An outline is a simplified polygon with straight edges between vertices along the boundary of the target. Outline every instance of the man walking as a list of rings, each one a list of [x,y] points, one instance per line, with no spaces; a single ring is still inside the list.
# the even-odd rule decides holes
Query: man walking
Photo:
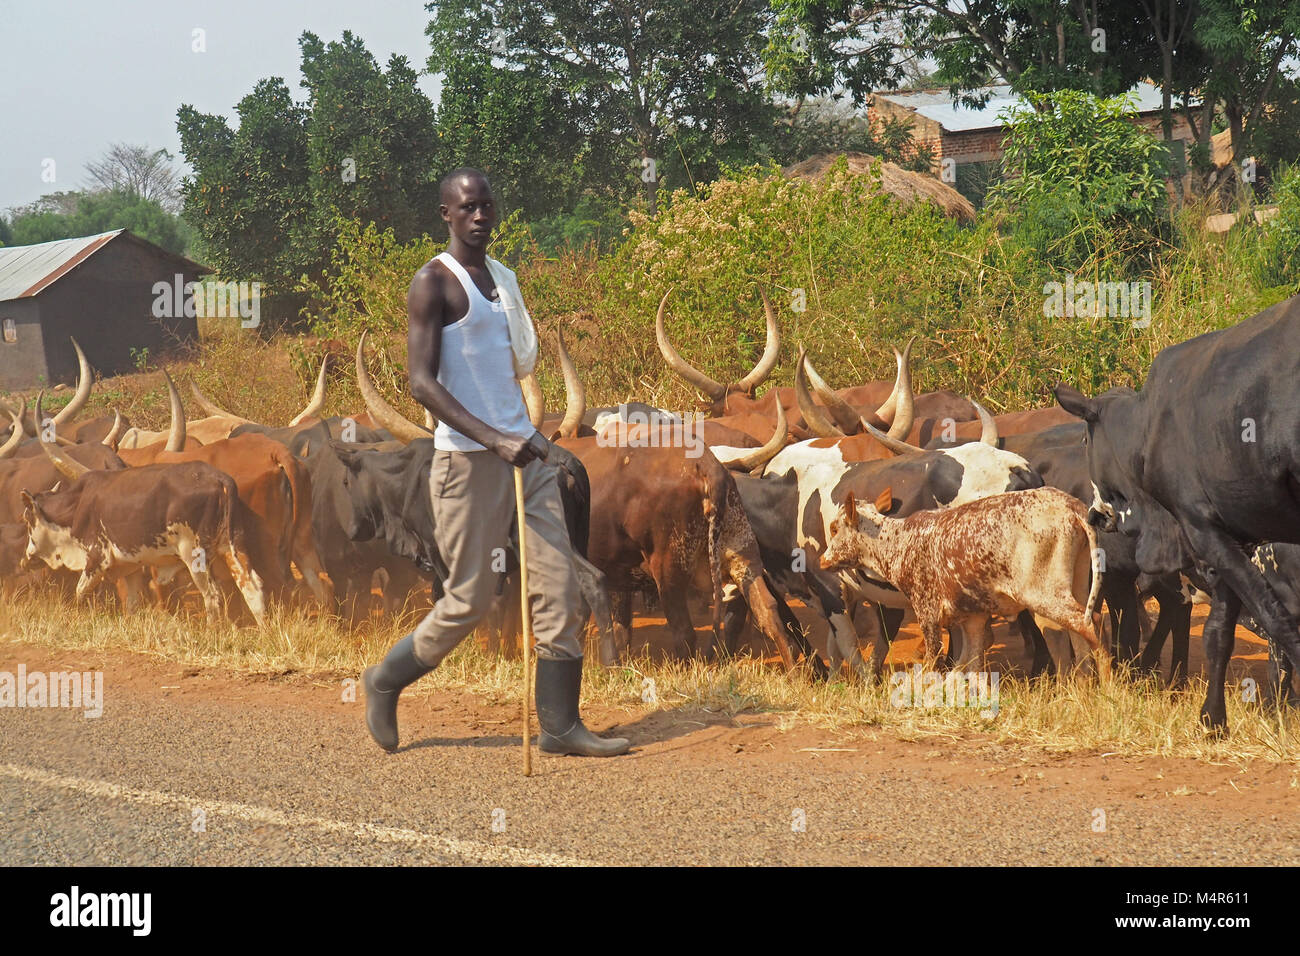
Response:
[[[485,255],[497,217],[489,182],[480,171],[463,167],[448,174],[440,183],[440,211],[452,235],[447,249],[417,271],[408,293],[408,365],[412,396],[438,418],[430,482],[436,542],[449,570],[445,593],[415,630],[396,644],[380,664],[364,671],[367,727],[378,744],[390,752],[398,747],[396,708],[401,689],[436,667],[485,615],[495,596],[494,550],[506,547],[514,504],[513,468],[522,467],[527,529],[526,542],[533,627],[537,640],[536,699],[542,753],[611,756],[628,751],[628,739],[596,737],[583,725],[578,712],[583,656],[578,585],[554,467],[545,462],[550,446],[530,422],[517,380],[533,370],[537,354],[536,337],[512,271]]]

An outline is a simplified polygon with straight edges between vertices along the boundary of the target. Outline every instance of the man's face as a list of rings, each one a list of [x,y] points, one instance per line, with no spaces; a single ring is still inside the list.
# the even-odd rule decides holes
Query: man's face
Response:
[[[488,184],[480,178],[462,178],[451,185],[445,202],[440,205],[440,212],[452,235],[466,245],[477,248],[485,248],[490,241],[492,230],[496,223],[496,208]]]

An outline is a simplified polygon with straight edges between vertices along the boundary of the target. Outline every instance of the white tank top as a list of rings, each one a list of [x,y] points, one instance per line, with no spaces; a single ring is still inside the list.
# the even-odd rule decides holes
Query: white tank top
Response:
[[[460,263],[447,251],[435,257],[457,276],[465,290],[469,308],[464,318],[442,327],[440,363],[437,379],[468,412],[505,434],[528,438],[536,431],[530,420],[513,367],[513,357],[506,314],[499,301],[493,302],[485,297]],[[441,421],[434,432],[435,449],[467,452],[485,450],[484,446],[455,430]]]

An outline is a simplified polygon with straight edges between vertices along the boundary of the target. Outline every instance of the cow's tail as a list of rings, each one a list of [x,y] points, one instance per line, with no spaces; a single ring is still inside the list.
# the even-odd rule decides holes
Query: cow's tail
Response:
[[[1076,519],[1084,531],[1089,551],[1091,569],[1092,573],[1090,590],[1085,606],[1085,612],[1090,621],[1097,606],[1101,587],[1104,570],[1102,566],[1102,552],[1097,543],[1096,531],[1085,516],[1079,518],[1076,514]]]

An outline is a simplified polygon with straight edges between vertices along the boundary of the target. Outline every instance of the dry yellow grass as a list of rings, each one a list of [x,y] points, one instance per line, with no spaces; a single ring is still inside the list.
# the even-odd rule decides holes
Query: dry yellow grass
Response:
[[[893,707],[888,684],[820,683],[801,673],[787,674],[754,659],[741,658],[713,665],[681,660],[653,665],[648,659],[632,660],[612,669],[588,666],[583,702],[624,708],[635,718],[657,709],[719,713],[764,712],[780,715],[786,726],[803,723],[851,735],[875,728],[907,740],[943,737],[1038,751],[1181,757],[1214,762],[1300,762],[1300,715],[1247,702],[1229,689],[1228,711],[1231,734],[1221,738],[1204,733],[1197,718],[1206,683],[1197,679],[1183,692],[1167,692],[1151,680],[1121,680],[1104,686],[1089,678],[1031,681],[1003,678],[996,716],[984,717],[978,708]],[[126,619],[118,611],[71,607],[49,596],[24,595],[0,607],[0,641],[73,649],[125,650],[183,663],[263,673],[299,672],[334,678],[355,675],[382,656],[404,631],[400,622],[370,622],[356,629],[295,611],[276,611],[265,629],[242,628],[143,609]],[[467,640],[420,687],[465,689],[492,699],[515,699],[522,683],[522,662],[483,653],[473,640]],[[647,678],[653,681],[657,704],[643,701]]]

